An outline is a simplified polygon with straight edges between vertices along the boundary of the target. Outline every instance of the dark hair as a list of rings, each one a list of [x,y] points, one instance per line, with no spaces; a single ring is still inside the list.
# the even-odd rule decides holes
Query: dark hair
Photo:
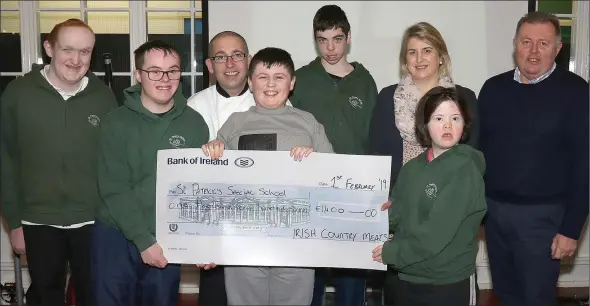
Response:
[[[152,40],[145,43],[138,47],[134,52],[135,68],[139,70],[143,68],[145,55],[149,52],[156,50],[160,50],[164,52],[165,56],[170,55],[174,55],[179,58],[180,58],[178,50],[166,43],[162,41],[158,40]]]
[[[332,29],[341,29],[346,36],[350,30],[350,25],[345,12],[337,5],[325,5],[318,10],[315,15],[313,21],[313,26],[314,36],[319,32],[320,32]]]
[[[422,146],[429,147],[432,145],[432,140],[428,130],[427,124],[428,124],[432,115],[439,105],[450,100],[456,104],[463,118],[464,124],[463,134],[460,141],[464,141],[467,139],[471,125],[471,116],[469,108],[465,99],[457,92],[455,88],[446,88],[441,86],[437,86],[428,91],[419,101],[415,114],[415,129],[417,139]]]
[[[244,48],[244,50],[243,50],[245,54],[249,54],[248,47],[245,38],[241,35],[233,31],[224,31],[215,35],[210,41],[208,50],[209,56],[214,56],[212,47],[215,40],[225,37],[233,37],[237,38],[242,41]]]
[[[544,12],[537,11],[528,13],[519,20],[517,25],[515,35],[515,39],[518,35],[521,27],[524,23],[537,24],[545,24],[549,23],[552,24],[555,30],[556,41],[559,42],[561,41],[561,32],[559,19],[556,15]]]
[[[295,71],[294,64],[290,54],[286,51],[282,49],[278,48],[271,47],[267,47],[259,51],[253,56],[249,67],[248,76],[252,77],[257,65],[262,64],[268,68],[272,66],[282,66],[286,68],[289,72],[292,77]]]

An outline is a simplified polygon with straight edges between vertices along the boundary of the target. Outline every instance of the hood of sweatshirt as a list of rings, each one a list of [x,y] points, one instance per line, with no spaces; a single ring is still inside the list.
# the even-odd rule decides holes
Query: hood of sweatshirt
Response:
[[[356,80],[365,78],[370,74],[368,70],[361,63],[357,62],[351,62],[350,64],[354,67],[353,71],[343,78],[343,80],[354,82]],[[333,81],[329,75],[326,71],[321,62],[321,57],[317,56],[314,60],[309,63],[307,71],[308,73],[316,75],[322,75],[326,77],[326,80],[329,80],[331,84]]]
[[[483,153],[473,148],[472,146],[464,144],[459,144],[452,150],[455,154],[466,157],[473,162],[476,168],[483,177],[486,167],[485,159]]]
[[[97,77],[94,73],[89,70],[85,75],[88,79],[88,83],[85,89],[78,93],[76,97],[91,95],[99,91],[103,91],[108,90],[103,81]],[[57,91],[41,73],[40,70],[44,69],[44,67],[48,65],[44,65],[32,70],[25,74],[24,78],[32,78],[37,85],[50,92],[58,96],[60,95]]]
[[[443,174],[446,176],[464,176],[466,171],[471,171],[472,175],[483,177],[486,169],[485,159],[483,153],[469,145],[465,144],[457,144],[443,153],[432,161],[428,161],[427,155],[430,150],[427,150],[418,157],[411,161],[420,164],[421,166],[430,168],[427,175],[436,175]],[[434,171],[433,174],[429,171]]]

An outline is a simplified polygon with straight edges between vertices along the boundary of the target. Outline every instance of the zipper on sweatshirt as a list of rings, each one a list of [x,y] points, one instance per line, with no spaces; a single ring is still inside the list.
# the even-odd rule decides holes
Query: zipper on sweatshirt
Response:
[[[332,77],[328,75],[328,76],[332,81],[334,85],[334,87],[335,93],[333,98],[332,99],[332,109],[334,109],[334,110],[338,107],[338,103],[337,98],[339,89],[338,84],[338,82],[333,79],[332,78]],[[332,115],[332,133],[336,133],[335,128],[334,128],[336,125],[336,117],[334,113]]]
[[[64,144],[62,144],[62,148],[63,152],[61,157],[62,157],[61,185],[62,199],[62,203],[66,203],[66,192],[65,188],[66,184],[65,182],[66,164],[66,156],[65,156],[67,152],[66,149],[67,146]],[[67,122],[67,118],[68,100],[64,101],[64,113],[63,117],[64,121],[64,134],[67,134],[68,127]]]

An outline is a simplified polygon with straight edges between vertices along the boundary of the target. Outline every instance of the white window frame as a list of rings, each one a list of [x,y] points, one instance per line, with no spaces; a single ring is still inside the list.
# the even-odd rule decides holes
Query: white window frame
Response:
[[[568,19],[572,19],[574,18],[576,13],[575,12],[572,7],[572,14],[555,14],[555,16],[561,19],[561,18]],[[539,0],[536,0],[535,5],[535,10],[538,11],[539,9]],[[575,5],[573,3],[577,2],[577,0],[573,0],[572,3],[572,4]],[[551,13],[550,11],[549,13]]]
[[[25,56],[24,48],[28,47],[24,45],[22,37],[23,33],[23,26],[22,9],[21,9],[24,5],[31,4],[26,1],[18,1],[19,6],[16,8],[8,8],[0,7],[0,11],[5,12],[19,12],[19,32],[21,36],[20,42],[21,50],[21,72],[0,72],[2,76],[14,76],[19,77],[23,75],[30,70],[31,66],[30,64],[28,70],[24,70],[25,60],[27,60]]]
[[[572,14],[554,14],[561,19],[569,19],[572,21],[571,26],[571,38],[570,61],[569,70],[579,75],[588,81],[589,77],[589,44],[590,42],[588,26],[589,28],[589,9],[590,3],[587,1],[580,1],[574,0],[572,3]],[[535,4],[538,11],[539,8],[539,1],[537,0]]]
[[[190,30],[190,52],[191,72],[182,72],[181,76],[191,76],[190,80],[191,88],[191,96],[196,93],[195,82],[196,76],[203,76],[203,72],[196,72],[195,43],[195,24],[194,26],[195,16],[194,18],[196,12],[202,12],[203,3],[207,0],[201,0],[201,8],[196,8],[192,0],[189,1],[191,7],[187,8],[151,8],[147,7],[147,1],[138,1],[130,0],[130,3],[135,2],[140,3],[143,7],[144,12],[140,15],[145,19],[137,19],[138,24],[146,25],[144,28],[145,34],[144,36],[147,41],[148,32],[147,34],[147,12],[189,12],[191,21]],[[207,88],[207,84],[203,84],[203,89]],[[204,50],[203,55],[207,54],[206,50]],[[203,19],[205,16],[201,15]],[[205,59],[203,59],[204,64]]]
[[[587,81],[589,80],[589,67],[590,45],[589,47],[590,40],[589,36],[590,4],[588,1],[573,1],[573,12],[575,16],[572,20],[572,45],[571,52],[573,60],[573,67],[572,71],[579,75]]]
[[[147,41],[147,13],[156,11],[159,12],[190,12],[191,20],[191,42],[190,46],[191,62],[196,64],[195,51],[195,36],[194,17],[196,12],[202,12],[202,7],[206,4],[202,4],[200,8],[195,7],[193,0],[189,1],[191,7],[187,8],[147,8],[147,0],[129,0],[129,8],[87,8],[85,1],[80,0],[80,8],[40,8],[38,1],[18,1],[19,5],[19,9],[2,9],[2,11],[18,11],[20,22],[21,63],[22,72],[2,72],[2,76],[21,76],[30,71],[33,63],[41,63],[42,54],[40,40],[40,34],[38,12],[61,12],[65,11],[80,12],[80,19],[87,21],[87,12],[103,12],[108,11],[129,13],[129,28],[130,50],[132,51]],[[129,76],[131,85],[136,84],[133,52],[130,52],[130,64],[128,72],[113,72],[113,76]],[[191,95],[195,93],[195,80],[197,76],[203,76],[203,72],[196,72],[197,66],[191,63],[191,71],[183,72],[181,76],[190,76],[191,88]],[[103,76],[105,72],[93,72],[99,76]],[[37,20],[37,22],[31,22],[28,20]],[[202,84],[205,89],[207,84]],[[206,50],[202,53],[206,55]]]

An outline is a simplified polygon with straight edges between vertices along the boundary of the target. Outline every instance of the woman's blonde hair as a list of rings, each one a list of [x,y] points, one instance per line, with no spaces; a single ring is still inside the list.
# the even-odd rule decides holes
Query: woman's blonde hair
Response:
[[[399,57],[401,73],[404,76],[408,74],[406,55],[407,55],[408,43],[411,38],[417,38],[424,41],[433,47],[437,52],[439,56],[439,60],[443,62],[439,67],[438,71],[439,77],[451,76],[451,61],[446,44],[439,31],[429,23],[425,22],[420,22],[409,27],[404,33]]]

